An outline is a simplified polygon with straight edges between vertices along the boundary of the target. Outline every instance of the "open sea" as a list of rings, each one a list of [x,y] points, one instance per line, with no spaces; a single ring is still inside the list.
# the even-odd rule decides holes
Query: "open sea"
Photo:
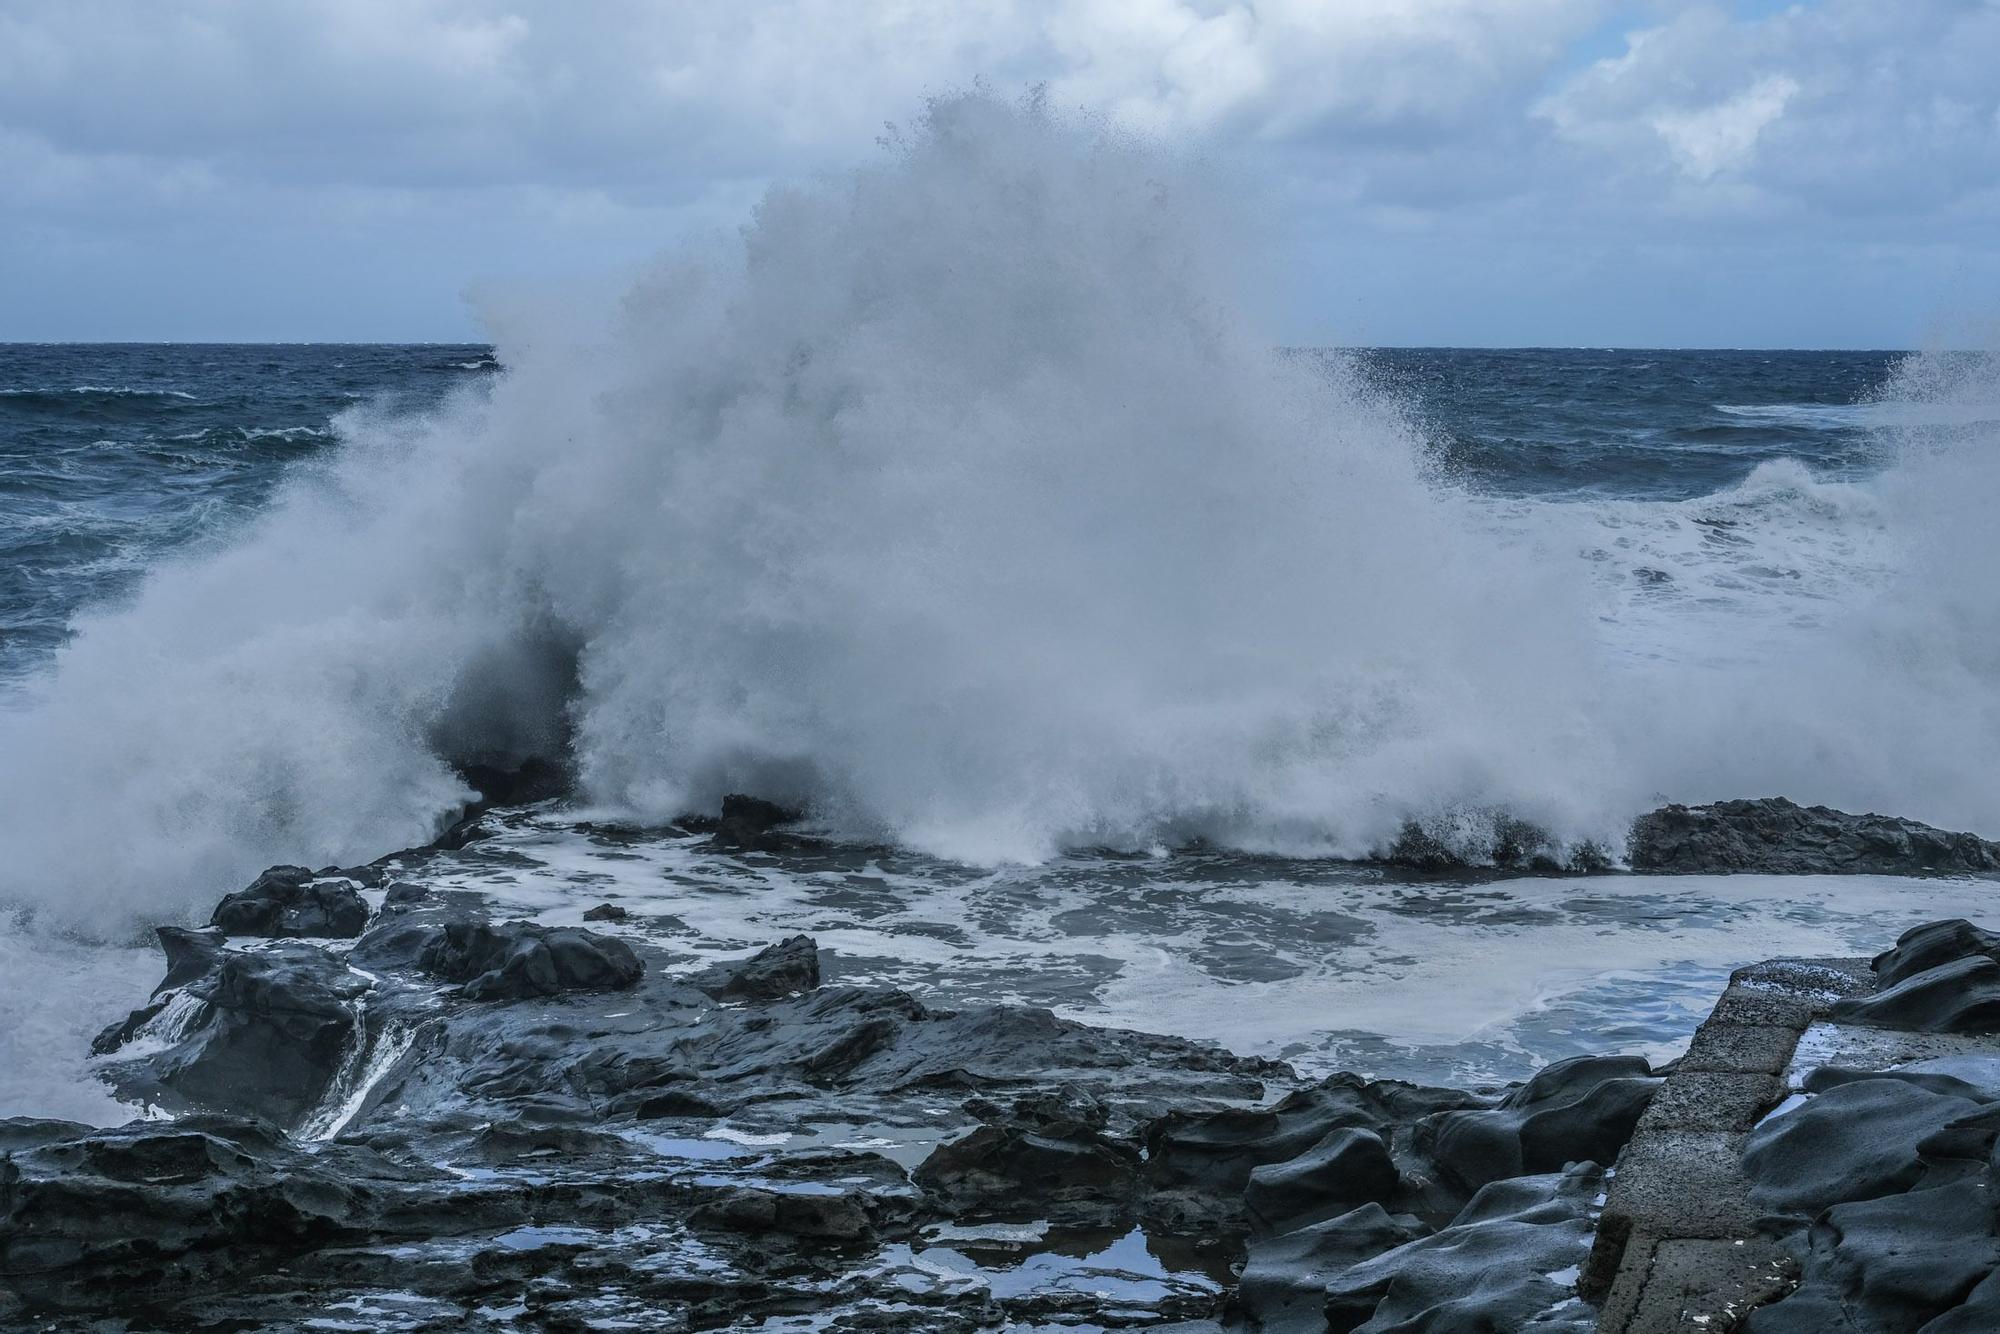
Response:
[[[803,930],[834,951],[845,980],[894,982],[931,1001],[1024,1000],[1092,1021],[1194,1035],[1299,1064],[1454,1082],[1508,1078],[1575,1051],[1676,1051],[1732,967],[1764,956],[1873,951],[1916,920],[1981,912],[1991,886],[1955,880],[1598,877],[1410,882],[1353,864],[1412,820],[1473,850],[1503,815],[1615,852],[1631,816],[1661,800],[1781,794],[2000,834],[2000,620],[1990,588],[2000,398],[1989,358],[1876,352],[1377,349],[1116,357],[1046,364],[1004,345],[916,354],[825,339],[769,356],[725,320],[713,345],[558,360],[470,345],[16,345],[0,347],[0,1113],[122,1118],[86,1065],[88,1040],[158,980],[148,924],[194,919],[269,862],[349,863],[426,841],[466,795],[451,766],[555,755],[578,772],[578,799],[507,814],[446,875],[522,914],[562,923],[609,899],[693,966]],[[661,826],[740,788],[804,803],[836,843],[822,854],[723,856]]]

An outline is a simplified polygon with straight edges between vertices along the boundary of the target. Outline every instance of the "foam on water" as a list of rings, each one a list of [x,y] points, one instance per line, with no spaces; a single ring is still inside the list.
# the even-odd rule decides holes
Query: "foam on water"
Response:
[[[1421,432],[1345,364],[1277,356],[1235,299],[1234,244],[1193,175],[1156,151],[977,95],[941,102],[874,167],[768,197],[740,242],[665,259],[615,306],[497,311],[502,378],[430,414],[345,416],[342,449],[227,545],[167,564],[129,604],[92,611],[23,707],[0,719],[0,895],[102,930],[194,907],[271,861],[336,862],[424,840],[465,795],[451,763],[568,752],[590,798],[646,820],[707,807],[735,788],[809,804],[829,826],[975,862],[1034,861],[1081,843],[1141,848],[1196,836],[1251,851],[1363,855],[1417,817],[1469,840],[1500,810],[1616,849],[1630,815],[1656,800],[1772,792],[2000,829],[1989,766],[2000,749],[1990,542],[1991,453],[1955,437],[1865,485],[1767,464],[1733,492],[1692,502],[1497,503],[1431,477]],[[1887,400],[1962,407],[1990,400],[1989,371],[1909,374]]]

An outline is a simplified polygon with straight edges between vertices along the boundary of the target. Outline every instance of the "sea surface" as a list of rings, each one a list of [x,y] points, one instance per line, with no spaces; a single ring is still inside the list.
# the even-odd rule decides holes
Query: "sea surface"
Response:
[[[443,878],[553,923],[610,900],[693,967],[804,930],[835,952],[837,977],[896,984],[943,1003],[1010,999],[1105,1023],[1195,1035],[1298,1064],[1457,1083],[1505,1080],[1577,1051],[1676,1052],[1732,967],[1769,955],[1872,953],[1917,920],[1982,913],[1992,887],[1966,880],[1591,877],[1417,882],[1344,863],[1411,818],[1475,844],[1496,810],[1615,846],[1619,821],[1656,800],[1773,793],[1883,806],[2000,835],[1992,773],[1993,623],[1982,524],[1997,422],[1985,362],[1884,352],[1291,349],[1277,363],[1325,385],[1280,417],[1336,468],[1267,449],[1257,431],[1158,451],[1159,489],[1132,480],[1158,442],[1136,438],[1101,472],[1068,451],[1038,455],[968,409],[947,414],[992,470],[875,447],[913,419],[855,423],[853,402],[910,389],[787,381],[780,403],[825,391],[840,407],[762,417],[751,369],[726,394],[629,367],[600,383],[475,346],[0,345],[0,799],[0,1112],[121,1119],[84,1061],[89,1035],[144,997],[160,973],[145,925],[192,919],[268,861],[358,861],[423,841],[462,797],[448,763],[554,750],[579,759],[584,797],[500,816]],[[722,856],[660,820],[747,786],[811,803],[834,844],[817,854]],[[1324,588],[1328,637],[1258,639],[1259,624],[1313,620]],[[1324,679],[1296,665],[1351,642]],[[1292,499],[1326,487],[1345,496],[1301,515]],[[1439,606],[1473,571],[1494,587]],[[1040,713],[1057,681],[1084,705]],[[1281,496],[1243,479],[1289,467]],[[708,430],[710,449],[682,450],[678,430]],[[900,532],[926,555],[902,565]]]

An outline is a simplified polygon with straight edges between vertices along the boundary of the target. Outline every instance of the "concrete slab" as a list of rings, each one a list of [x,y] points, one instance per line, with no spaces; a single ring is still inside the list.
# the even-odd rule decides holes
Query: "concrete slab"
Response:
[[[1758,1024],[1746,1025],[1710,1020],[1699,1028],[1677,1070],[1688,1073],[1751,1073],[1775,1077],[1787,1068],[1803,1027]]]
[[[1789,1088],[1783,1079],[1764,1073],[1689,1071],[1667,1081],[1655,1095],[1640,1122],[1638,1134],[1669,1130],[1703,1130],[1748,1131],[1769,1110],[1784,1099]]]

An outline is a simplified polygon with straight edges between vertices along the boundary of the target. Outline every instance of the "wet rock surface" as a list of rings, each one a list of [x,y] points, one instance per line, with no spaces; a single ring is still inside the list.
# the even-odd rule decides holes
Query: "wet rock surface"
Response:
[[[1341,1074],[1309,1082],[1283,1064],[1172,1036],[1097,1027],[1015,1003],[944,1006],[842,973],[844,955],[802,934],[689,954],[669,914],[505,916],[449,876],[454,852],[434,846],[390,859],[350,887],[372,914],[357,936],[302,939],[163,928],[166,979],[148,1004],[98,1038],[102,1073],[124,1096],[175,1117],[104,1130],[45,1120],[0,1123],[0,1319],[87,1324],[103,1316],[150,1328],[298,1328],[331,1317],[357,1328],[522,1329],[751,1327],[963,1331],[1042,1327],[1318,1330],[1585,1330],[1593,1317],[1573,1291],[1611,1166],[1659,1091],[1660,1075],[1636,1055],[1560,1060],[1522,1084],[1473,1092]],[[1750,1136],[1761,1207],[1800,1256],[1807,1282],[1759,1318],[1876,1308],[1967,1323],[1997,1297],[1980,1271],[1994,1230],[1973,1227],[2000,1120],[1991,1091],[1962,1073],[1833,1071],[1816,1078],[1804,1121],[1775,1118]],[[1990,937],[1962,925],[1907,937],[1877,970],[1889,989],[1989,955]],[[1952,1272],[1934,1281],[1906,1274],[1898,1238],[1936,1236]]]
[[[346,938],[359,935],[369,919],[369,907],[354,885],[341,880],[323,881],[304,867],[280,866],[270,868],[244,890],[226,896],[216,908],[210,924],[233,936]]]
[[[1819,806],[1803,807],[1783,798],[1721,801],[1703,806],[1668,805],[1635,820],[1629,839],[1628,860],[1633,871],[1657,874],[1863,874],[1905,875],[2000,872],[2000,846],[1970,834],[1945,832],[1909,819],[1868,814],[1855,815]]]

